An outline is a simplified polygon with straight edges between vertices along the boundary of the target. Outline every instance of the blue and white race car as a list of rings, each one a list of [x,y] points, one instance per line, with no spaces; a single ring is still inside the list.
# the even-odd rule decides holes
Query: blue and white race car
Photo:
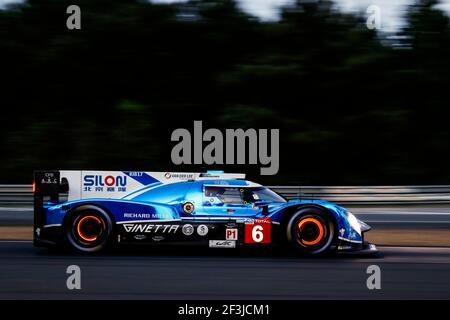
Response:
[[[319,200],[287,200],[264,186],[245,180],[245,174],[227,174],[220,171],[210,171],[203,173],[142,172],[126,171],[36,171],[34,175],[34,242],[36,246],[45,246],[53,244],[68,246],[80,252],[89,253],[97,252],[114,245],[128,243],[179,244],[184,243],[204,245],[213,248],[261,247],[275,245],[287,246],[302,254],[317,254],[329,252],[377,253],[376,246],[364,241],[364,233],[371,228],[344,208],[330,202]]]

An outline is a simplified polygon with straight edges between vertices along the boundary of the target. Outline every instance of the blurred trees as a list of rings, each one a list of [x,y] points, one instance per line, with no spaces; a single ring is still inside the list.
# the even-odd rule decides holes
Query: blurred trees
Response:
[[[0,181],[28,183],[33,169],[51,168],[72,169],[199,170],[194,166],[173,166],[170,158],[172,130],[181,127],[191,129],[194,120],[203,120],[204,128],[281,128],[280,175],[258,177],[259,166],[218,166],[228,171],[247,171],[253,179],[266,183],[339,184],[391,184],[450,183],[450,166],[447,162],[450,149],[450,128],[448,124],[450,55],[449,21],[445,14],[434,7],[435,1],[422,1],[408,8],[408,25],[393,39],[365,28],[365,18],[338,12],[326,1],[298,3],[285,9],[279,22],[262,22],[239,11],[235,3],[229,0],[193,0],[185,4],[161,5],[131,0],[81,0],[76,3],[82,10],[82,30],[67,31],[65,9],[73,2],[62,0],[30,0],[0,12],[1,110],[0,145],[2,156],[0,163]]]

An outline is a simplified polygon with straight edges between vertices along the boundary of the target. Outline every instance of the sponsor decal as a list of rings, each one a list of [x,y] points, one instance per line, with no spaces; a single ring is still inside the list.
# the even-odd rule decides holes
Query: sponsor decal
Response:
[[[227,223],[226,222],[225,227],[229,229],[237,228],[237,224],[233,222],[229,222],[231,223]]]
[[[147,219],[151,219],[152,217],[152,215],[151,214],[137,213],[124,213],[124,218],[132,218]]]
[[[172,217],[172,216],[168,214],[155,213],[149,214],[151,213],[124,213],[124,218],[141,219],[171,219]]]
[[[183,206],[183,211],[187,214],[189,214],[193,212],[194,210],[194,205],[190,202],[186,202]]]
[[[135,223],[130,223],[128,224],[123,224],[123,226],[126,232],[131,233],[153,233],[174,234],[178,231],[179,225],[161,224],[157,224]]]
[[[242,223],[249,224],[253,224],[253,221],[255,220],[248,218],[238,218],[240,219],[236,219],[236,223]]]
[[[187,236],[189,236],[193,234],[194,232],[194,227],[190,224],[187,224],[183,225],[182,229],[182,233]]]
[[[238,238],[238,229],[236,228],[228,228],[230,229],[226,229],[226,240],[232,240],[236,241]]]
[[[262,244],[267,244],[271,243],[271,226],[272,224],[270,218],[265,218],[263,219],[254,219],[253,223],[246,223],[245,226],[244,243]]]
[[[236,241],[222,240],[210,240],[209,243],[209,247],[212,248],[235,248],[236,246]]]
[[[244,218],[244,223],[247,224],[254,224],[255,222],[255,220],[254,219],[246,218],[245,220]]]
[[[136,235],[135,234],[134,239],[139,240],[143,240],[147,238],[147,236],[145,235],[143,235],[139,234],[141,235]]]
[[[128,176],[136,178],[144,176],[144,172],[134,172],[128,171],[130,172],[125,172]]]
[[[153,241],[158,242],[163,241],[165,238],[162,236],[153,236],[152,239]]]
[[[41,184],[58,184],[58,179],[56,174],[54,173],[45,173],[44,176],[41,181]]]
[[[343,236],[345,232],[345,228],[341,228],[339,231],[341,237],[343,237]]]
[[[192,180],[195,178],[194,174],[190,173],[172,173],[166,172],[164,176],[166,179],[170,179],[172,178],[177,179],[188,180]]]
[[[203,224],[202,224],[197,227],[197,231],[198,235],[202,236],[206,236],[208,234],[208,230],[209,231],[207,226]]]
[[[127,179],[127,175],[119,175],[115,176],[111,175],[106,176],[100,175],[87,175],[83,177],[83,191],[88,192],[93,192],[91,191],[100,192],[126,192]]]

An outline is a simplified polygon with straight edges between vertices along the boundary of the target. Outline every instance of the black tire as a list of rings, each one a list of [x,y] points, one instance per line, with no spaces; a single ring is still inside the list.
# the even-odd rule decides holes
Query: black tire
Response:
[[[302,254],[315,255],[329,252],[335,241],[336,228],[334,220],[325,210],[317,207],[305,207],[293,214],[288,221],[287,226],[287,239],[288,241],[296,252]]]
[[[65,235],[66,241],[70,248],[82,253],[96,253],[104,250],[111,244],[113,237],[113,226],[110,216],[102,209],[92,205],[87,205],[76,208],[73,212],[71,212],[65,225]]]

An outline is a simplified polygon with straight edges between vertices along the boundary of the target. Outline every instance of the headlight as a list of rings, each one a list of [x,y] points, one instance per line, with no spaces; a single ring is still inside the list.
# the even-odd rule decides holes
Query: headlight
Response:
[[[361,228],[360,224],[358,220],[351,212],[347,211],[346,210],[346,214],[349,224],[351,227],[353,229],[361,235]]]

